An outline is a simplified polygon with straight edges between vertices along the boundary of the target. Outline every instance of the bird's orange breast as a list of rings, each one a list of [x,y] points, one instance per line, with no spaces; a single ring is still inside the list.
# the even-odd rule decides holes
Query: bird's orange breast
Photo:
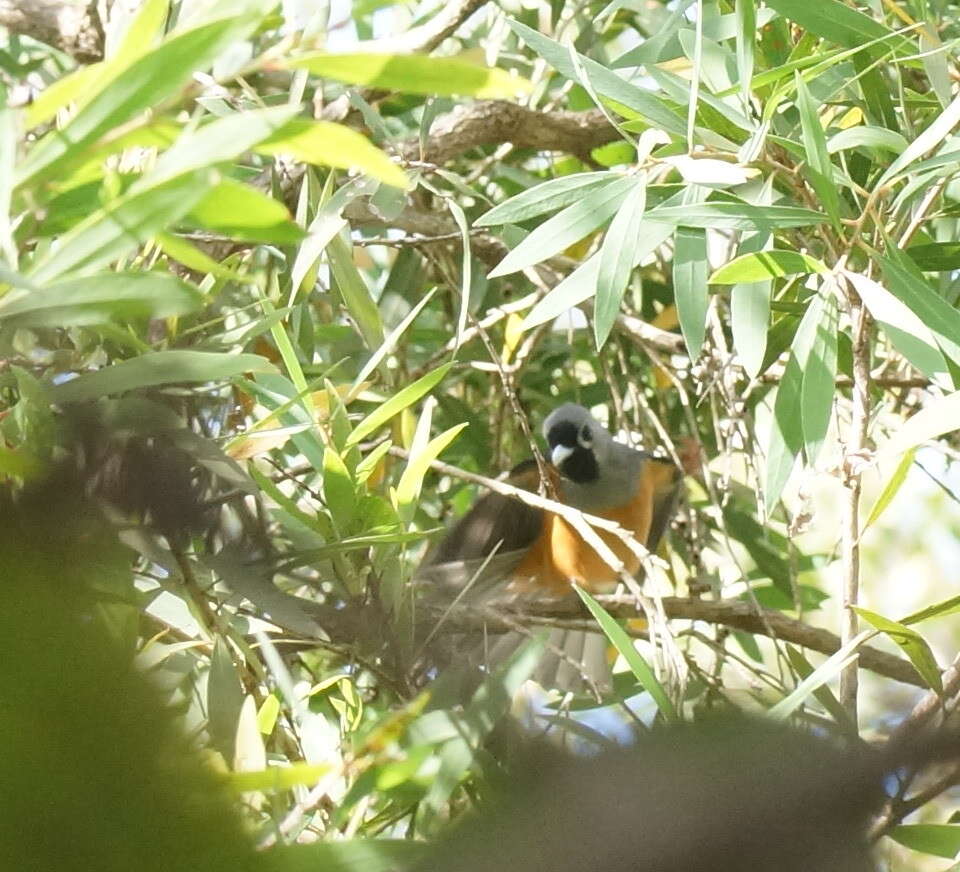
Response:
[[[512,574],[513,585],[522,590],[545,590],[560,595],[569,591],[570,583],[574,582],[592,593],[608,589],[618,581],[619,576],[576,531],[567,521],[553,513],[546,512],[541,533]],[[645,461],[642,466],[636,494],[631,501],[623,505],[592,513],[615,522],[630,532],[639,543],[645,544],[650,530],[655,494],[659,488],[671,482],[674,474],[673,468],[660,463]],[[627,572],[634,575],[639,568],[639,559],[618,536],[596,528],[598,535],[624,565]]]

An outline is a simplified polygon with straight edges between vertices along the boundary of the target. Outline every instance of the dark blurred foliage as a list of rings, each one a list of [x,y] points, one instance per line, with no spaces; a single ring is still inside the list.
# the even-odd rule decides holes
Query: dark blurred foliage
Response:
[[[43,479],[18,492],[0,492],[0,686],[4,687],[0,728],[0,851],[3,869],[117,872],[188,869],[231,872],[274,869],[270,856],[255,854],[237,815],[211,771],[204,766],[145,677],[136,673],[129,653],[112,639],[99,615],[91,590],[110,575],[128,575],[131,557],[102,516],[98,502],[90,496],[89,481],[78,475],[74,456],[56,464]]]

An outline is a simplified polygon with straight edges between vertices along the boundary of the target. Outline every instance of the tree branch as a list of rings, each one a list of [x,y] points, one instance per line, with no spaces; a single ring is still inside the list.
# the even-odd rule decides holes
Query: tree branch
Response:
[[[21,0],[0,0],[0,25],[13,33],[27,36],[57,48],[84,63],[100,61],[103,56],[105,36],[98,12],[96,0]]]
[[[667,618],[674,620],[688,620],[716,624],[751,633],[771,637],[828,655],[840,649],[840,639],[828,630],[811,626],[772,609],[757,610],[752,604],[741,600],[705,600],[676,597],[665,597],[660,600]],[[546,623],[572,629],[597,630],[597,624],[589,617],[577,617],[584,614],[578,600],[566,599],[534,604],[525,602],[521,611],[516,609],[505,610],[458,606],[447,615],[446,622],[461,629],[474,628],[494,633],[509,632],[518,624],[542,625]],[[925,684],[910,662],[905,659],[864,645],[860,650],[859,666],[899,682],[921,687]],[[632,595],[601,595],[596,598],[613,617],[623,619],[642,617]],[[646,631],[628,628],[627,632],[638,637]]]
[[[440,165],[473,147],[510,143],[516,147],[568,153],[588,160],[592,149],[618,139],[618,134],[599,110],[580,112],[563,111],[539,112],[514,103],[498,100],[488,100],[462,106],[436,120],[431,127],[428,139],[421,154],[419,139],[406,140],[399,148],[405,160],[421,160]]]

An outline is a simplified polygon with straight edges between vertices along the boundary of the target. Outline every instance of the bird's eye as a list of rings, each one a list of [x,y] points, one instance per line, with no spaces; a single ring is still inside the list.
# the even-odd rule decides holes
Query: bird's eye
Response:
[[[581,429],[578,439],[581,446],[585,448],[590,448],[592,445],[592,433],[589,425],[584,425]]]

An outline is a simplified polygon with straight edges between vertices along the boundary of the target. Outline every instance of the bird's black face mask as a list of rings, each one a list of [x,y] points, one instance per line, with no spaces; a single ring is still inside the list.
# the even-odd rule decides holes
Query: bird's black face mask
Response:
[[[599,479],[599,468],[593,449],[593,434],[589,423],[579,426],[569,421],[561,421],[552,426],[547,435],[547,439],[551,454],[551,459],[564,477],[578,484],[587,484]]]

